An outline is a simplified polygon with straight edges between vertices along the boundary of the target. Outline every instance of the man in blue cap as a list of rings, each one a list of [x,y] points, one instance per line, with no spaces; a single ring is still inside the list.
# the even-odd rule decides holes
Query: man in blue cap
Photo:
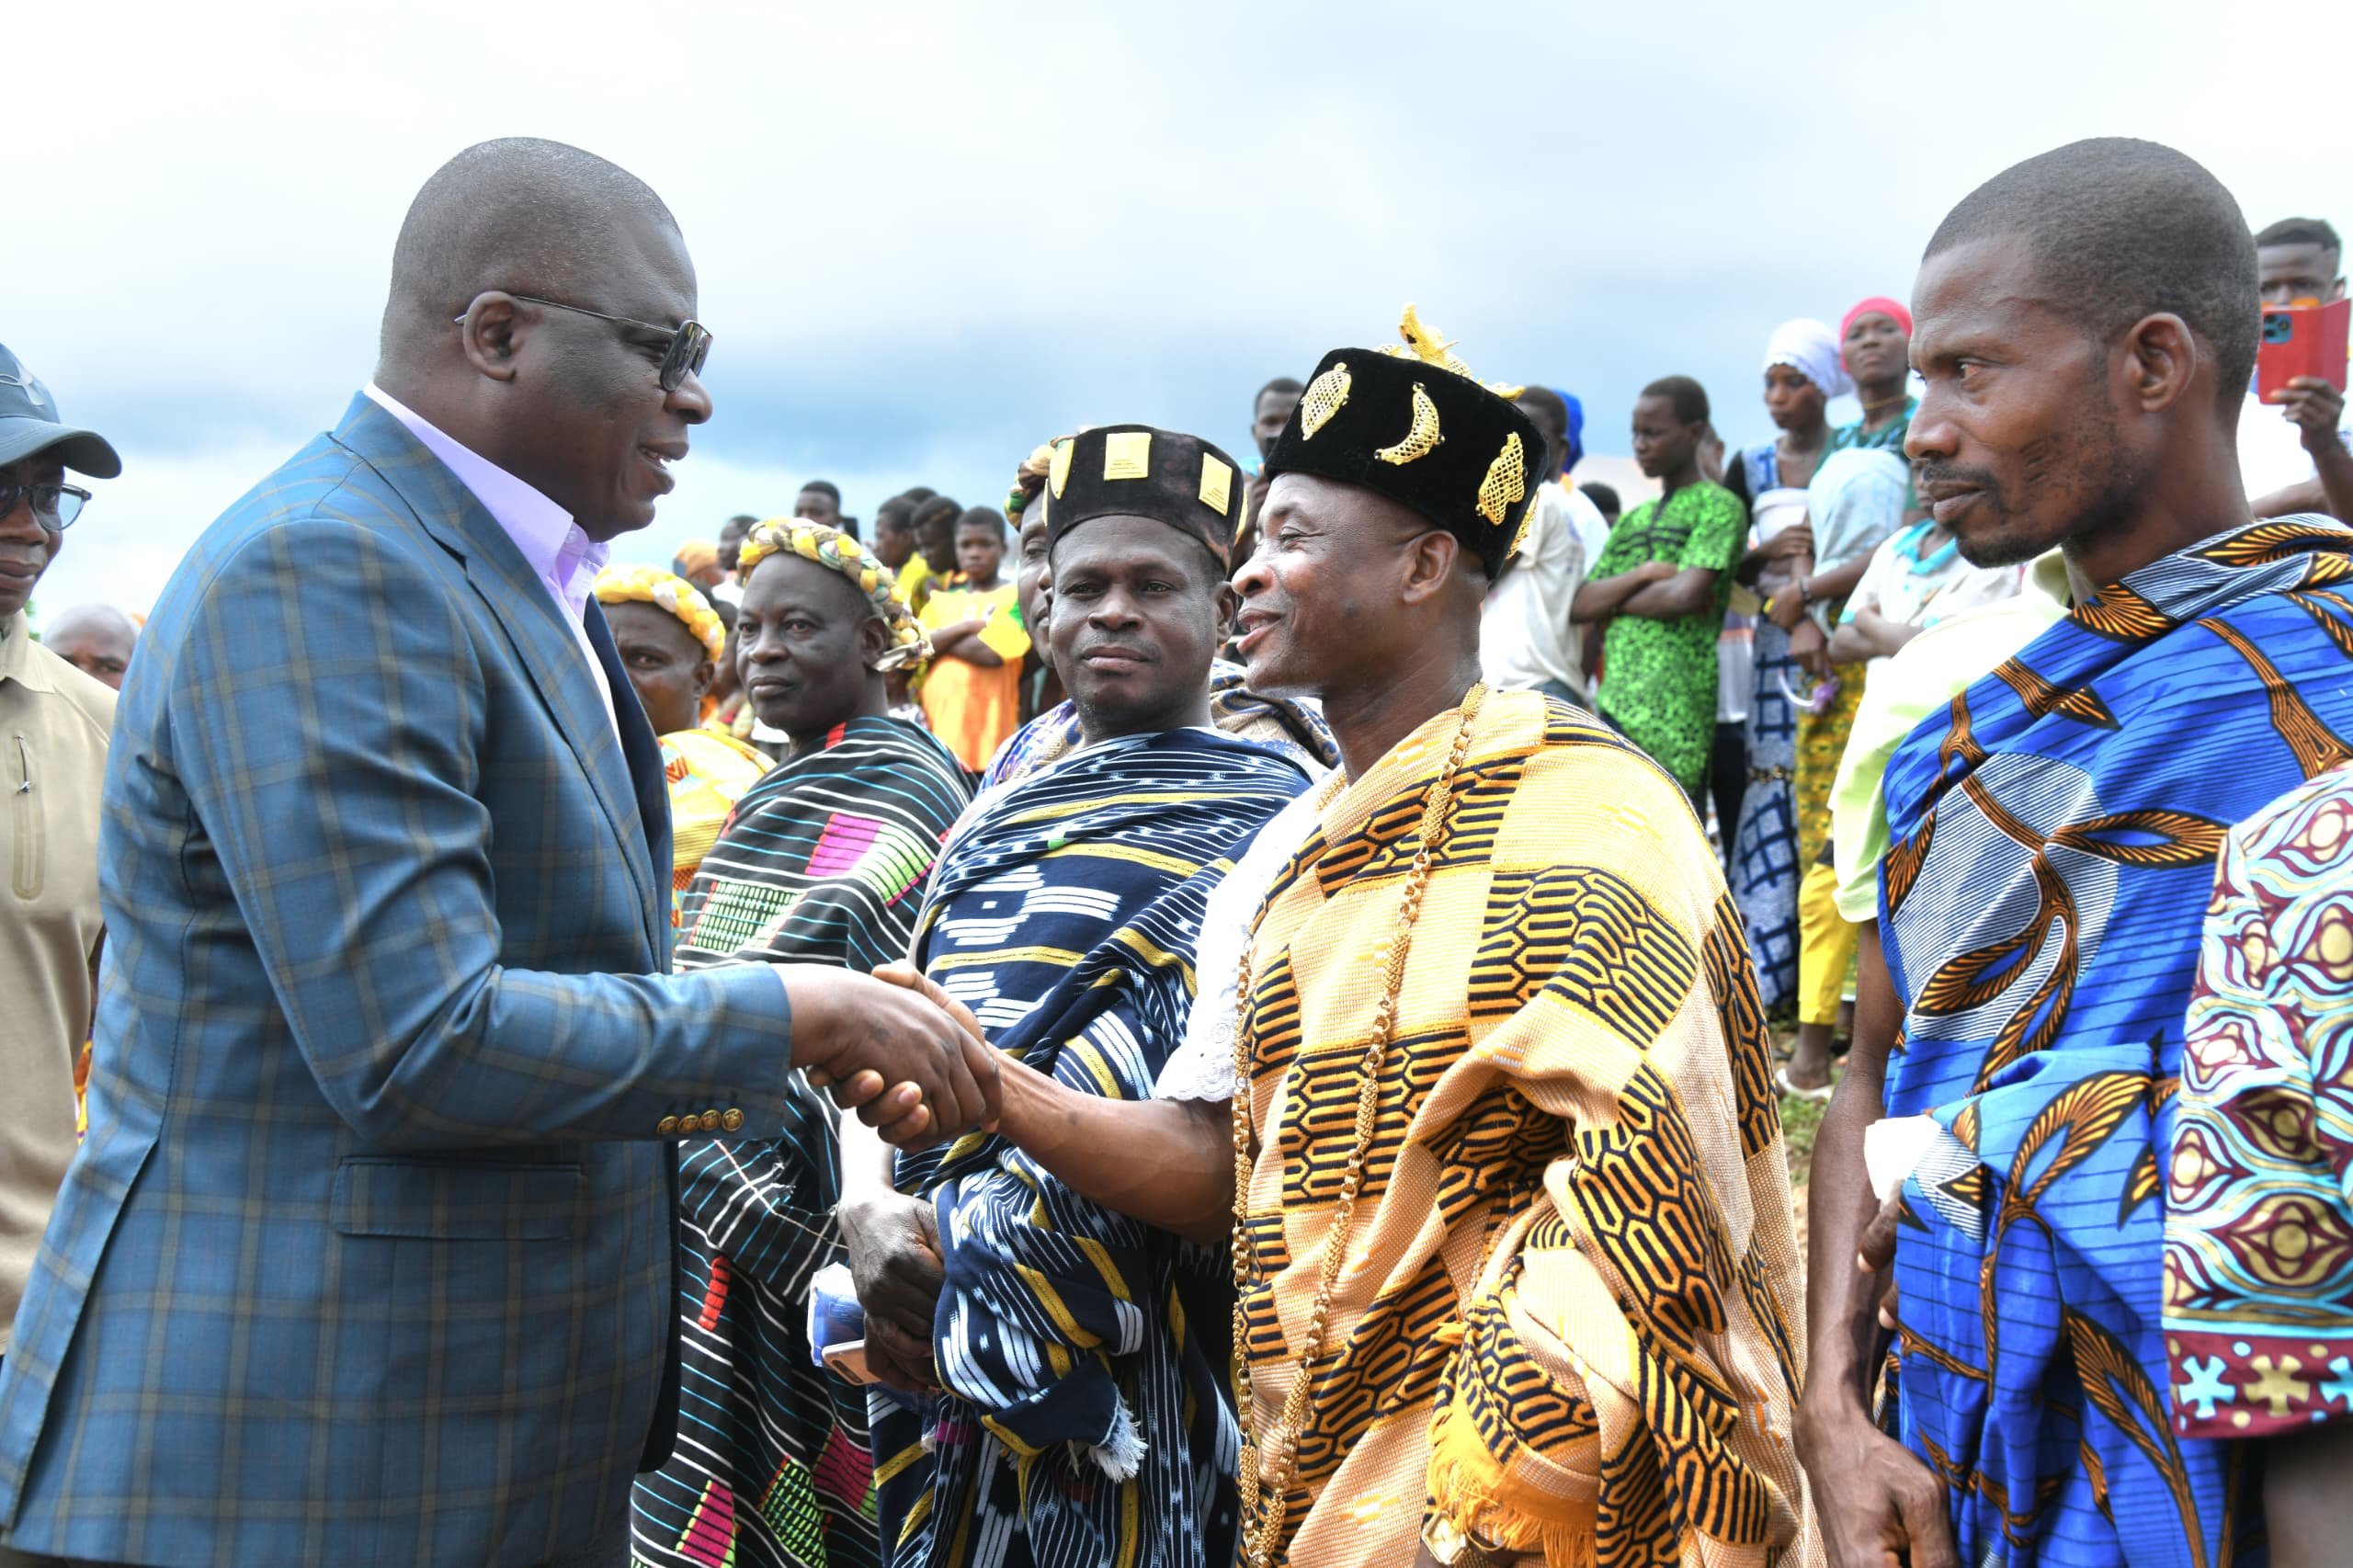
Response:
[[[119,474],[120,460],[104,437],[63,423],[50,392],[10,351],[0,347],[0,737],[1,860],[10,868],[10,895],[0,901],[0,995],[7,998],[7,1023],[0,1028],[0,1079],[10,1085],[0,1116],[0,1358],[51,1206],[75,1145],[74,1064],[92,1019],[95,967],[101,936],[97,852],[100,790],[116,693],[32,640],[25,607],[90,493],[66,482],[67,472],[101,479]]]

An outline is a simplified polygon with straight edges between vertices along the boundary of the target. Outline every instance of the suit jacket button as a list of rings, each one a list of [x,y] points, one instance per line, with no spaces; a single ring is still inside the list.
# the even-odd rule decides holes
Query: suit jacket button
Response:
[[[719,1131],[722,1124],[722,1115],[719,1109],[706,1109],[700,1116],[699,1124],[703,1132],[708,1133]]]
[[[723,1130],[731,1133],[738,1131],[745,1126],[745,1117],[740,1108],[730,1108],[722,1115],[721,1125]]]
[[[681,1119],[675,1116],[665,1116],[657,1122],[655,1131],[658,1137],[668,1137],[681,1130]]]

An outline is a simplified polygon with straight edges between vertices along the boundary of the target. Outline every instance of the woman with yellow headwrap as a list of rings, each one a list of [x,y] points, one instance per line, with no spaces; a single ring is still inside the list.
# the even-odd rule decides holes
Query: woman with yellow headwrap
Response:
[[[681,970],[748,962],[838,965],[863,972],[904,955],[942,838],[971,799],[957,759],[924,728],[889,717],[886,675],[920,665],[929,640],[895,594],[896,575],[847,535],[805,520],[779,518],[754,526],[739,551],[738,671],[759,720],[790,737],[784,758],[742,798],[688,891],[675,963]],[[807,1328],[810,1278],[841,1254],[832,1217],[840,1191],[833,1112],[822,1095],[803,1087],[794,1117],[779,1139],[688,1137],[679,1147],[682,1406],[692,1417],[674,1457],[636,1488],[633,1554],[647,1568],[867,1568],[882,1558],[869,1498],[873,1473],[864,1392],[816,1368]]]
[[[672,914],[676,928],[685,891],[738,800],[768,768],[767,757],[731,735],[699,727],[701,701],[710,687],[726,635],[719,617],[699,591],[679,577],[647,565],[608,567],[594,585],[621,662],[660,742],[670,796],[674,847]]]

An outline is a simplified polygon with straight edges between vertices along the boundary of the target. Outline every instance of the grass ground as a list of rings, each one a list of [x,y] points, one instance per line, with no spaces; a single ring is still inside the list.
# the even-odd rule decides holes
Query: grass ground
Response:
[[[1807,1181],[1814,1140],[1827,1102],[1783,1096],[1780,1100],[1780,1111],[1793,1181],[1802,1186]]]

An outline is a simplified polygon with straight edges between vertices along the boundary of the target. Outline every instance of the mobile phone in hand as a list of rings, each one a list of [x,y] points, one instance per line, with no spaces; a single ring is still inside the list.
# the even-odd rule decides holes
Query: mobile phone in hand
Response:
[[[2263,403],[2278,403],[2293,379],[2307,377],[2323,379],[2342,393],[2347,386],[2348,323],[2353,321],[2353,299],[2340,299],[2323,304],[2315,302],[2265,307],[2257,360],[2257,393]]]
[[[869,1369],[863,1338],[827,1346],[821,1351],[824,1362],[835,1374],[854,1384],[864,1386],[877,1384],[880,1381]]]

